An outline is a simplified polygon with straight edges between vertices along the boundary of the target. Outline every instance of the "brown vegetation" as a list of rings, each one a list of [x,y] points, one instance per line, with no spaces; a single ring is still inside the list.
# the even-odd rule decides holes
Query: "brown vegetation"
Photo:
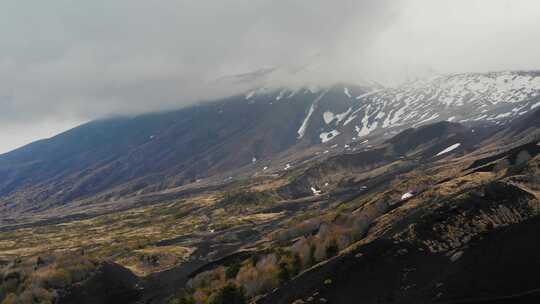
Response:
[[[7,265],[0,268],[0,303],[5,304],[18,303],[22,304],[27,303],[55,303],[55,300],[71,286],[83,281],[92,275],[99,264],[81,255],[75,254],[67,254],[60,256],[40,256],[36,258],[25,260],[15,259]]]

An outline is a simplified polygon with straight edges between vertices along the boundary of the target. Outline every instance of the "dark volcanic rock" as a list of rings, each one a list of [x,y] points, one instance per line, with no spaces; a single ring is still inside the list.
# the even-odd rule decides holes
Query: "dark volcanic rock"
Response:
[[[139,282],[139,278],[134,275],[131,271],[117,264],[105,262],[100,265],[95,275],[70,289],[67,294],[63,296],[59,299],[58,303],[63,304],[94,304],[101,303],[105,304],[124,303],[128,303],[138,298],[141,292],[138,286]]]

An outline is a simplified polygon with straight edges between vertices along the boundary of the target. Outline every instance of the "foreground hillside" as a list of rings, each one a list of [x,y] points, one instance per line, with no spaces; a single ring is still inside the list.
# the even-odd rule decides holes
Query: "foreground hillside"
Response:
[[[281,288],[262,299],[257,303],[290,303],[298,299],[306,301],[310,298],[323,299],[331,303],[352,303],[357,300],[366,303],[496,303],[491,301],[499,299],[497,303],[513,303],[523,297],[523,303],[539,298],[538,285],[535,278],[540,266],[534,256],[539,209],[539,149],[535,148],[536,157],[506,164],[494,170],[471,168],[450,180],[438,182],[417,196],[389,207],[370,223],[370,227],[363,239],[335,257],[301,274]],[[381,200],[372,203],[384,204]],[[359,213],[364,212],[360,209],[353,212]]]
[[[499,302],[536,299],[538,264],[534,258],[535,238],[540,207],[540,114],[538,110],[522,116],[503,127],[469,127],[455,122],[440,122],[406,130],[378,144],[295,164],[286,170],[217,184],[183,189],[167,194],[148,194],[128,208],[109,211],[104,214],[90,214],[3,226],[0,234],[0,299],[6,303],[30,303],[36,299],[44,303],[287,303],[435,303],[483,303],[495,299]]]

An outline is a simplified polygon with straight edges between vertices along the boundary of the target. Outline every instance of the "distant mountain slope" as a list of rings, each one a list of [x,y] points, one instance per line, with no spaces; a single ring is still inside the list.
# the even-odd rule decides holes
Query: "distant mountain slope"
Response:
[[[309,195],[313,192],[310,188],[326,190],[329,184],[338,184],[346,188],[351,187],[351,183],[355,181],[349,178],[351,174],[368,171],[385,165],[398,160],[409,161],[415,166],[419,165],[423,162],[429,162],[449,156],[462,154],[466,151],[472,151],[475,147],[486,135],[471,132],[472,130],[460,124],[444,121],[420,127],[408,129],[396,135],[380,145],[373,148],[361,151],[339,154],[319,162],[312,162],[306,170],[293,178],[291,182],[281,189],[283,194],[287,196],[298,197]],[[365,185],[367,181],[363,180],[361,185]]]
[[[176,111],[94,121],[48,139],[39,141],[0,156],[0,215],[7,216],[42,211],[52,207],[83,199],[104,201],[171,188],[209,177],[227,177],[228,172],[241,169],[274,172],[285,169],[281,165],[272,167],[276,158],[291,159],[305,157],[304,153],[308,148],[317,147],[321,153],[316,155],[309,149],[311,157],[324,157],[344,151],[351,152],[380,143],[406,129],[445,120],[459,122],[469,127],[480,125],[503,125],[540,106],[540,72],[506,72],[485,74],[467,74],[437,77],[426,81],[416,81],[394,88],[372,85],[361,86],[342,84],[328,88],[310,87],[298,89],[260,89],[241,95]],[[396,145],[396,153],[400,153],[400,146]]]
[[[36,142],[14,151],[0,156],[0,209],[2,214],[38,211],[56,205],[109,192],[103,199],[113,199],[118,196],[135,193],[148,192],[181,185],[203,178],[271,159],[277,154],[296,146],[308,147],[320,141],[311,130],[318,128],[316,119],[303,126],[307,133],[300,137],[298,132],[312,103],[324,95],[339,109],[342,92],[338,97],[331,89],[323,93],[307,91],[291,96],[286,100],[278,101],[265,95],[247,99],[243,96],[232,97],[219,101],[172,112],[151,114],[130,118],[117,118],[91,122],[49,139]]]

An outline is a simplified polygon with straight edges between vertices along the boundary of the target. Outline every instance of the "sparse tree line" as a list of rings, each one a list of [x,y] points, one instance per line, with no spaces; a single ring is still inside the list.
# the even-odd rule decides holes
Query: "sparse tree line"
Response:
[[[265,294],[284,284],[305,270],[338,254],[342,250],[364,237],[371,223],[388,209],[388,204],[384,202],[376,202],[351,213],[345,213],[337,212],[330,215],[306,220],[290,228],[275,232],[271,237],[277,244],[282,244],[269,253],[254,255],[249,259],[218,267],[198,274],[188,282],[187,287],[178,295],[169,300],[169,304],[201,304],[246,303],[248,299],[252,299],[260,295]]]
[[[198,274],[188,284],[181,297],[171,299],[171,303],[178,304],[202,304],[245,303],[249,300],[269,292],[284,284],[306,269],[320,262],[325,261],[364,237],[373,221],[387,211],[389,207],[388,202],[381,200],[348,213],[338,212],[305,220],[289,228],[276,231],[269,237],[279,246],[272,252],[258,256],[254,256],[250,259],[223,266]],[[512,165],[506,160],[499,161],[496,171],[507,169],[522,171],[533,157],[525,150],[517,154]],[[538,168],[532,168],[528,175],[538,179]]]

